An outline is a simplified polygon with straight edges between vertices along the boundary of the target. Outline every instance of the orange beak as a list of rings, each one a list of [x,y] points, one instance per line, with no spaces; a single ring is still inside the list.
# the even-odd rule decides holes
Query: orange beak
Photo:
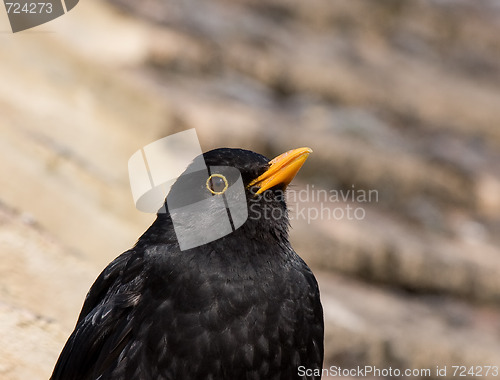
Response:
[[[255,194],[260,194],[266,190],[278,185],[285,187],[291,182],[306,160],[313,149],[307,147],[303,147],[288,151],[276,157],[269,162],[270,166],[262,175],[250,182],[248,187],[257,186],[261,187]]]

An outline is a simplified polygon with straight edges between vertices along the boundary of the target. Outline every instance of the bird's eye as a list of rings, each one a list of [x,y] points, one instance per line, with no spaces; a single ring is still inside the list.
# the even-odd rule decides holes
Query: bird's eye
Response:
[[[228,186],[228,182],[225,176],[224,176],[220,174],[213,174],[207,179],[206,186],[209,191],[213,194],[218,195],[223,193],[227,190]]]

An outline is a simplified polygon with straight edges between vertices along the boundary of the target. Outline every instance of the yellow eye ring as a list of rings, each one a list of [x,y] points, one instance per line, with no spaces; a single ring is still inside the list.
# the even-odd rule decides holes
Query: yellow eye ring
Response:
[[[213,194],[215,195],[219,195],[224,193],[227,190],[228,186],[228,182],[225,176],[224,176],[220,174],[213,174],[207,179],[206,184],[207,189]],[[224,182],[225,186],[224,187],[221,191],[214,191],[210,186],[210,181],[215,177],[221,178]]]

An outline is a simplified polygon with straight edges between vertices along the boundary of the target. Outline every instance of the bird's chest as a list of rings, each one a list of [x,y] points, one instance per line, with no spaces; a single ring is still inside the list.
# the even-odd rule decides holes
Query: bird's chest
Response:
[[[155,330],[164,332],[160,340],[158,336],[151,337],[154,348],[164,344],[164,350],[170,354],[166,360],[173,361],[164,367],[174,371],[171,378],[177,378],[195,376],[200,373],[213,374],[214,378],[244,378],[244,373],[255,372],[264,375],[269,373],[269,368],[281,368],[282,355],[289,355],[289,351],[293,345],[293,336],[298,321],[294,311],[289,309],[294,304],[270,284],[256,283],[249,279],[233,280],[226,282],[209,282],[179,290],[175,300],[166,301],[154,317]],[[182,368],[175,368],[176,362]],[[182,367],[188,362],[189,367]]]
[[[200,264],[199,260],[186,264],[185,270],[175,270],[165,274],[162,281],[151,287],[154,312],[144,316],[149,335],[146,339],[151,349],[169,354],[160,356],[165,363],[162,367],[174,372],[165,378],[192,377],[199,373],[211,373],[216,378],[244,378],[243,374],[251,372],[269,374],[272,368],[282,368],[285,361],[294,356],[297,332],[304,324],[301,312],[303,297],[297,290],[304,287],[290,269],[281,267],[275,263],[263,261],[256,264],[245,260],[233,261],[231,265],[216,259]]]
[[[156,297],[169,305],[168,313],[173,311],[175,315],[187,317],[198,316],[198,321],[193,318],[192,322],[200,325],[209,329],[226,328],[235,320],[241,322],[242,318],[250,323],[252,319],[263,316],[271,318],[277,313],[282,302],[291,297],[290,287],[293,281],[287,272],[283,272],[272,263],[259,263],[258,265],[243,260],[229,265],[216,261],[194,266],[184,271],[179,272],[176,277],[165,282],[162,289],[157,289],[160,293]],[[217,322],[217,326],[213,325]]]

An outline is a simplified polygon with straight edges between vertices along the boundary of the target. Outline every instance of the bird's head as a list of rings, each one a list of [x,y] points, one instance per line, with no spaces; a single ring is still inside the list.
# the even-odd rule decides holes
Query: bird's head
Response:
[[[297,148],[284,153],[271,160],[262,155],[248,150],[225,148],[219,148],[205,153],[195,159],[192,163],[173,185],[165,201],[165,209],[171,218],[179,245],[182,250],[206,244],[231,235],[238,231],[253,239],[265,239],[271,234],[287,239],[288,219],[284,194],[285,189],[295,176],[311,152],[311,148]]]

